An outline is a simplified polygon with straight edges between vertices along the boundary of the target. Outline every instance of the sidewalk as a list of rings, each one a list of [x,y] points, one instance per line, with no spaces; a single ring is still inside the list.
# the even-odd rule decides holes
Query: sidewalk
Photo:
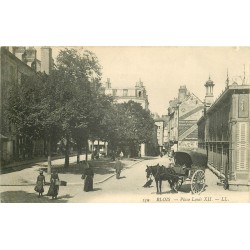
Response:
[[[20,170],[26,167],[29,167],[38,164],[47,164],[48,157],[39,157],[38,158],[30,159],[14,162],[12,162],[6,165],[2,166],[1,166],[0,170],[0,174],[8,173],[16,170],[20,169]],[[59,156],[54,156],[52,157],[52,161],[58,160],[59,159],[64,159],[65,156],[63,155],[57,155]],[[69,157],[75,157],[76,155],[74,154]]]
[[[23,169],[22,170],[4,174],[0,174],[0,186],[31,186],[35,185],[37,177],[40,169],[47,169],[47,162],[36,162],[32,167]],[[70,157],[70,165],[68,169],[63,169],[63,159],[55,160],[51,163],[58,171],[60,180],[66,181],[68,185],[82,185],[83,181],[81,178],[84,169],[83,165],[76,164],[76,157]],[[95,175],[94,178],[94,184],[101,183],[114,176],[115,172],[113,167],[115,162],[113,162],[107,159],[100,159],[98,160],[90,161],[90,163],[93,167]],[[125,159],[121,161],[124,165],[124,169],[128,168],[139,162],[145,159]],[[47,183],[50,181],[50,176],[45,170],[44,175]]]

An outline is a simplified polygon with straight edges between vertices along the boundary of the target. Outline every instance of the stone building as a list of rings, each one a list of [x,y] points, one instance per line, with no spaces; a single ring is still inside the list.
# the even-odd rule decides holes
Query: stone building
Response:
[[[157,125],[157,140],[160,153],[161,152],[163,151],[164,143],[164,120],[162,119],[156,119],[154,120],[156,127]]]
[[[145,86],[144,86],[142,81],[140,80],[136,83],[134,88],[113,88],[111,85],[110,79],[108,78],[106,83],[105,86],[104,92],[106,95],[110,95],[114,97],[114,101],[117,103],[122,103],[130,101],[133,101],[138,103],[146,110],[148,110],[148,104],[149,106],[148,98]],[[141,156],[145,156],[148,150],[147,148],[147,144],[141,144],[140,147],[140,152]]]
[[[19,150],[20,146],[23,142],[23,138],[18,138],[18,136],[13,136],[13,131],[15,130],[15,126],[9,122],[7,118],[5,113],[7,102],[8,95],[10,86],[21,83],[24,76],[30,76],[35,75],[37,71],[43,70],[48,74],[52,68],[53,64],[51,53],[51,48],[45,47],[41,48],[42,61],[38,60],[36,56],[36,49],[33,47],[0,47],[0,70],[1,92],[0,108],[1,116],[0,122],[1,145],[1,163],[7,163],[12,161]],[[35,142],[34,150],[39,154],[43,153],[43,142]]]
[[[175,145],[176,150],[187,149],[193,149],[198,148],[198,128],[197,123],[198,119],[202,116],[204,107],[204,103],[194,94],[188,91],[185,85],[184,86],[180,86],[178,94],[178,98],[173,99],[169,103],[168,113],[169,119],[169,140],[171,145]]]
[[[106,95],[110,95],[114,97],[116,102],[118,103],[122,103],[127,102],[131,100],[135,102],[140,103],[143,108],[147,110],[148,110],[148,104],[149,106],[148,98],[145,86],[143,86],[143,83],[140,79],[136,84],[134,88],[112,88],[111,83],[109,78],[108,77],[105,88],[105,93]]]
[[[158,115],[154,115],[154,120],[157,130],[156,129],[157,136],[157,140],[159,151],[160,152],[164,151],[164,152],[168,150],[169,134],[169,117],[166,115],[162,115],[162,117],[161,117],[157,114]]]
[[[232,190],[245,189],[249,190],[250,182],[250,156],[249,143],[250,137],[249,126],[250,128],[249,111],[250,85],[239,85],[235,82],[230,86],[226,81],[226,88],[214,103],[209,108],[205,109],[204,115],[198,120],[198,140],[199,150],[205,152],[208,157],[208,164],[217,174],[225,179],[225,186]]]

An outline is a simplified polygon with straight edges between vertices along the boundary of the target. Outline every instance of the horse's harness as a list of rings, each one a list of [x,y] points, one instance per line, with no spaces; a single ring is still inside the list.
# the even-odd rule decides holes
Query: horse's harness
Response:
[[[165,174],[163,173],[159,173],[158,170],[162,167],[159,165],[155,176],[153,175],[152,166],[149,166],[150,170],[150,173],[148,177],[146,178],[151,179],[152,176],[154,176],[154,178],[158,177],[162,174]]]

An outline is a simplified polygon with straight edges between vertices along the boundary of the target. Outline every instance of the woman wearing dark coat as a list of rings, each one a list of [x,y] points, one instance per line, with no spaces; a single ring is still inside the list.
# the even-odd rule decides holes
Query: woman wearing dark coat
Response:
[[[82,176],[82,179],[84,179],[84,189],[82,189],[86,192],[91,191],[93,191],[93,180],[94,174],[93,170],[89,165],[88,163],[87,163]]]
[[[38,196],[40,199],[40,195],[41,197],[44,191],[43,185],[45,184],[45,175],[44,177],[43,172],[44,171],[40,170],[40,173],[38,177],[37,178],[36,186],[35,187],[35,191],[38,192],[39,195]]]
[[[49,190],[47,195],[50,196],[52,196],[52,199],[57,199],[57,196],[59,192],[59,188],[60,182],[58,174],[54,169],[51,175],[50,181],[50,185]]]

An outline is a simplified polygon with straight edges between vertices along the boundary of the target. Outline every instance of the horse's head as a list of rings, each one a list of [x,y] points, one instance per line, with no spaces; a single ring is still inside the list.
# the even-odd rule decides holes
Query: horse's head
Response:
[[[151,175],[155,176],[156,172],[157,174],[157,169],[159,168],[159,164],[152,166],[147,166],[146,170],[145,170],[147,174],[147,176],[145,177],[150,178]]]

